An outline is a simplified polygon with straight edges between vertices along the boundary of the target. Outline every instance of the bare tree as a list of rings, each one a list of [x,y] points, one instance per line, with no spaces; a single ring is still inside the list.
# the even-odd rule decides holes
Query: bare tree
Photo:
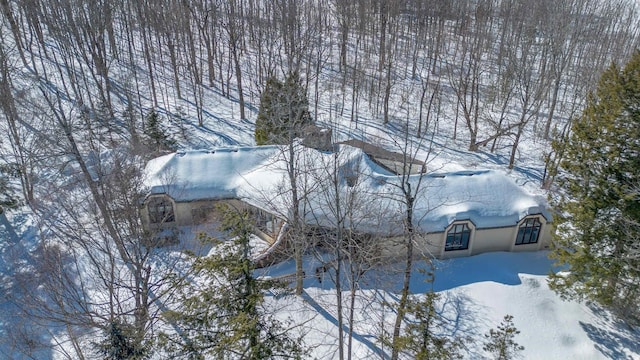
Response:
[[[362,279],[371,268],[381,262],[378,239],[379,231],[376,226],[385,209],[379,209],[375,195],[368,191],[369,178],[372,174],[362,167],[365,155],[345,145],[335,147],[333,153],[320,156],[318,169],[313,173],[314,182],[319,184],[310,197],[313,204],[311,211],[312,220],[310,226],[317,237],[316,242],[321,245],[316,252],[323,264],[315,269],[316,278],[322,282],[325,276],[332,280],[336,288],[336,309],[338,324],[338,358],[352,359],[352,354],[356,307],[356,302]],[[344,287],[349,290],[345,309]]]
[[[470,137],[469,150],[476,151],[478,147],[494,139],[478,140],[481,129],[480,117],[485,103],[483,97],[483,90],[489,75],[485,73],[484,60],[486,55],[490,50],[491,37],[490,24],[494,4],[493,0],[481,0],[473,13],[468,9],[464,9],[463,13],[466,18],[460,22],[458,33],[459,41],[456,42],[455,63],[448,65],[449,71],[449,81],[456,95],[457,106],[461,111]],[[454,66],[457,62],[459,67]]]
[[[514,168],[517,149],[524,130],[533,118],[537,118],[539,111],[548,92],[548,78],[547,71],[548,63],[547,48],[539,46],[537,29],[539,22],[545,15],[546,11],[540,7],[531,7],[523,4],[521,10],[515,10],[527,17],[518,23],[519,30],[517,36],[519,42],[509,49],[509,60],[513,74],[520,115],[517,120],[510,128],[515,128],[515,134],[513,134],[513,143],[509,161],[509,168]],[[530,9],[527,13],[525,8]]]
[[[547,20],[543,23],[548,27],[544,29],[543,36],[547,37],[549,46],[551,47],[549,68],[552,85],[551,96],[549,100],[549,109],[544,128],[544,137],[548,139],[550,136],[551,127],[554,117],[559,99],[558,99],[563,81],[566,81],[568,69],[580,40],[581,34],[585,27],[585,17],[580,15],[587,6],[585,2],[570,1],[565,2],[551,2],[547,4],[550,6],[544,14]]]
[[[14,92],[12,86],[12,78],[10,62],[5,49],[3,38],[0,36],[0,99],[0,107],[6,121],[4,128],[9,136],[8,139],[10,144],[11,152],[6,161],[16,167],[16,172],[19,177],[24,200],[31,204],[34,200],[34,187],[33,180],[35,176],[32,158],[34,147],[32,134],[23,127],[22,122],[14,96]]]
[[[246,119],[245,112],[245,103],[242,82],[242,70],[241,66],[242,40],[241,36],[243,19],[239,13],[238,5],[236,0],[232,0],[227,2],[225,8],[226,17],[226,23],[223,24],[228,36],[228,46],[232,56],[236,78],[240,111],[240,120]]]
[[[125,147],[114,147],[107,154],[103,153],[104,145],[94,141],[79,143],[76,137],[88,131],[76,109],[66,107],[62,101],[48,93],[45,82],[36,94],[45,102],[34,109],[41,119],[54,119],[33,124],[38,127],[46,126],[47,133],[41,132],[41,145],[51,155],[36,164],[40,173],[56,174],[61,168],[66,176],[42,176],[34,192],[36,201],[31,205],[41,224],[41,249],[34,261],[33,273],[17,280],[26,288],[37,288],[38,291],[24,292],[24,313],[62,326],[76,353],[70,357],[84,358],[91,350],[82,345],[84,335],[120,322],[129,324],[134,330],[132,335],[137,346],[142,348],[151,338],[151,334],[162,308],[162,299],[166,290],[166,270],[159,270],[154,264],[153,234],[148,233],[142,228],[138,204],[144,193],[141,172],[145,159],[134,155]]]
[[[410,286],[411,279],[414,268],[414,259],[417,254],[414,253],[414,246],[420,238],[419,230],[416,226],[416,220],[420,218],[414,212],[417,198],[423,190],[423,180],[427,170],[425,164],[429,163],[430,158],[433,154],[433,135],[425,144],[422,140],[414,144],[409,136],[409,130],[408,125],[404,132],[404,141],[398,144],[402,150],[403,161],[397,181],[391,185],[397,188],[399,195],[396,199],[403,214],[402,219],[403,232],[402,237],[402,246],[404,253],[403,283],[394,324],[392,338],[392,360],[397,359],[399,354],[398,349],[398,340],[400,336],[401,326],[405,316],[411,291]],[[423,162],[420,166],[413,161],[424,145],[426,154]]]

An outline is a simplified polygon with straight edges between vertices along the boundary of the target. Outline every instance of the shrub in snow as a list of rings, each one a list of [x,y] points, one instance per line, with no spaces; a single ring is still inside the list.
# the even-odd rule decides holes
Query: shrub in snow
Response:
[[[515,358],[525,348],[513,340],[520,332],[513,324],[513,316],[509,315],[505,315],[502,322],[498,325],[497,329],[491,329],[489,333],[485,334],[486,342],[482,349],[493,354],[497,360],[506,360]]]

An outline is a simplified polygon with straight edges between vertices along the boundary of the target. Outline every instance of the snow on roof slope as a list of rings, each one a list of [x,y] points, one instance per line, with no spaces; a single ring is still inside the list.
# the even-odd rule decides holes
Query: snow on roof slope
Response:
[[[290,189],[286,168],[287,148],[279,146],[262,146],[206,151],[192,151],[168,155],[153,160],[146,166],[151,194],[166,193],[177,201],[209,199],[239,198],[268,211],[285,216],[289,210]],[[402,234],[403,198],[400,185],[403,178],[392,174],[369,159],[361,149],[345,145],[339,146],[336,153],[322,152],[296,144],[295,153],[298,168],[299,196],[305,200],[303,212],[308,223],[335,228],[336,196],[332,176],[337,169],[339,198],[353,208],[354,213],[352,227],[359,230],[389,236]],[[413,189],[419,188],[415,202],[414,221],[422,232],[442,232],[452,221],[469,219],[478,228],[512,226],[527,215],[540,214],[551,221],[545,198],[528,193],[505,173],[498,170],[475,170],[436,174],[412,175],[407,179]]]
[[[279,151],[277,146],[263,146],[261,147],[239,147],[214,149],[207,151],[189,151],[173,153],[151,160],[147,165],[145,170],[147,177],[146,184],[150,189],[151,194],[167,194],[177,201],[188,201],[210,199],[224,199],[237,197],[237,178],[248,172],[253,171]]]
[[[512,226],[525,216],[535,214],[542,214],[547,220],[551,221],[551,215],[547,209],[547,204],[545,198],[527,193],[523,188],[519,186],[504,172],[497,170],[475,170],[441,174],[429,175],[423,179],[420,192],[417,197],[416,212],[425,216],[418,224],[425,231],[442,231],[452,222],[458,220],[471,220],[477,228]],[[416,176],[412,176],[412,183],[418,183]]]

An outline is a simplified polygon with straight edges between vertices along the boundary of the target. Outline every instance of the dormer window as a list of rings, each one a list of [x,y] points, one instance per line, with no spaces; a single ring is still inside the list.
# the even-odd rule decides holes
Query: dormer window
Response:
[[[445,247],[445,251],[465,250],[469,248],[469,243],[471,236],[471,230],[468,223],[459,223],[457,224],[453,224],[447,233]]]
[[[537,217],[533,218],[528,218],[523,221],[519,227],[515,243],[515,245],[520,245],[537,243],[542,225],[538,218]]]
[[[150,199],[147,206],[149,217],[150,223],[155,224],[166,223],[175,221],[174,211],[172,201],[164,197],[155,197]]]

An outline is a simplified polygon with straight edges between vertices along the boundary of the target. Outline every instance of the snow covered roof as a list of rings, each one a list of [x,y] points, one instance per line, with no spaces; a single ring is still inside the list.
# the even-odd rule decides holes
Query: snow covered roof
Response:
[[[289,210],[290,189],[287,172],[288,151],[286,146],[262,146],[254,147],[216,149],[208,151],[189,151],[167,155],[150,161],[146,169],[151,194],[165,193],[177,201],[238,198],[271,212],[285,216]],[[302,210],[308,223],[331,227],[335,226],[336,196],[331,176],[337,172],[339,198],[353,209],[352,227],[359,230],[390,236],[402,233],[403,208],[404,198],[400,186],[402,178],[393,174],[370,160],[361,149],[342,144],[335,153],[323,152],[297,144],[294,154],[298,167],[298,194],[305,199]],[[417,174],[409,176],[407,180],[415,196],[414,222],[422,232],[441,232],[452,222],[458,220],[471,220],[477,228],[512,226],[527,215],[540,214],[551,221],[545,198],[528,193],[505,173],[497,170],[475,170],[440,174]]]
[[[426,232],[442,231],[454,221],[463,220],[470,220],[478,228],[513,226],[526,215],[542,214],[548,221],[552,221],[545,197],[532,195],[519,186],[504,172],[496,170],[474,170],[440,174],[428,174],[423,179],[416,197],[415,211],[419,228]],[[418,176],[411,176],[410,182],[416,186],[418,182]],[[384,185],[387,189],[390,185]]]
[[[150,189],[150,194],[167,194],[177,201],[211,200],[237,198],[238,180],[245,174],[258,168],[280,151],[277,146],[262,146],[260,147],[243,147],[221,148],[204,151],[186,151],[169,154],[149,161],[145,170],[147,177],[146,184]]]

